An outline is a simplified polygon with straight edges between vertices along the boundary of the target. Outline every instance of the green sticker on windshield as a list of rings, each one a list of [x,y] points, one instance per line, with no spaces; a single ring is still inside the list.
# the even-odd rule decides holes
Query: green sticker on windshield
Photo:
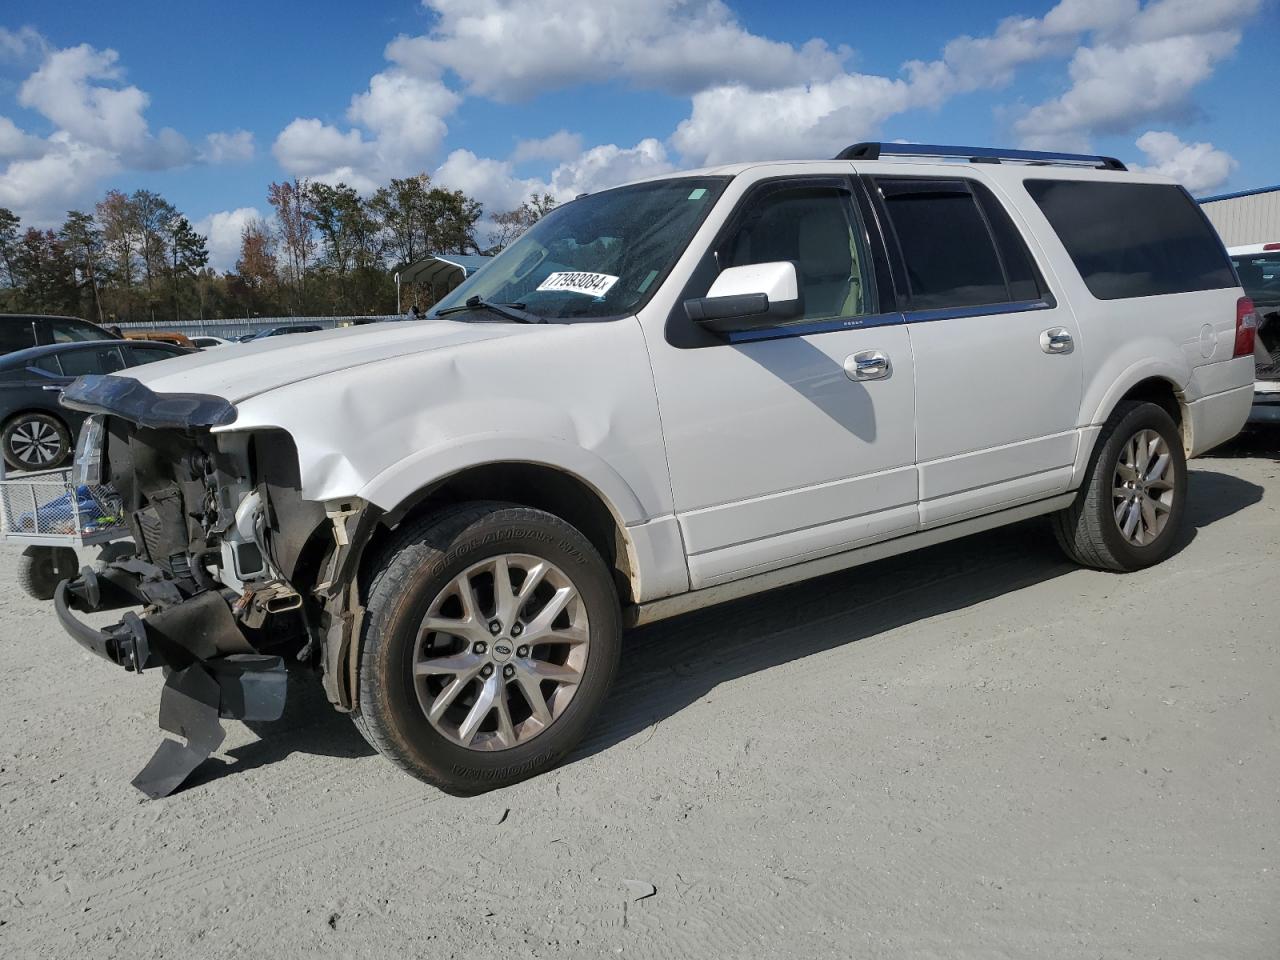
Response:
[[[658,275],[658,270],[651,270],[640,285],[638,289],[638,293],[644,293],[652,282]]]
[[[695,188],[688,197],[689,200],[698,200],[705,196],[707,192],[706,188]]]

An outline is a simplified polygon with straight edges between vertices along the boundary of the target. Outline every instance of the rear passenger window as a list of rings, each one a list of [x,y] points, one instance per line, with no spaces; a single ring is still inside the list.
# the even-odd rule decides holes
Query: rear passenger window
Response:
[[[29,348],[37,345],[32,320],[16,318],[10,320],[0,319],[0,353],[6,353]]]
[[[1181,188],[1171,185],[1091,181],[1027,180],[1025,186],[1061,240],[1090,292],[1099,299],[1131,298],[1234,287],[1237,281],[1217,235],[1198,207]]]
[[[1042,285],[1027,248],[1002,206],[982,185],[960,180],[876,179],[906,268],[912,310],[954,308],[1034,300],[1042,296]]]
[[[79,376],[89,374],[103,374],[112,373],[123,369],[125,365],[117,347],[112,346],[98,349],[84,349],[62,352],[59,357],[64,376]]]

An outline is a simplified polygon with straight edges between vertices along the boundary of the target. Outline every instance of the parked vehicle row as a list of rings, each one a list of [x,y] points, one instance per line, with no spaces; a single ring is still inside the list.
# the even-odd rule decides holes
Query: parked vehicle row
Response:
[[[12,469],[27,470],[52,469],[65,464],[74,449],[74,440],[85,417],[83,412],[63,406],[58,402],[63,389],[79,376],[109,374],[140,365],[194,352],[172,344],[141,341],[122,341],[110,338],[51,344],[14,351],[0,356],[0,444],[6,464]]]
[[[1161,562],[1177,545],[1188,485],[1187,461],[1237,433],[1252,404],[1255,313],[1215,232],[1188,193],[1171,181],[1098,156],[859,143],[831,161],[734,164],[653,179],[581,197],[552,211],[433,309],[434,322],[324,331],[287,343],[275,337],[127,372],[82,378],[65,392],[66,405],[91,415],[77,462],[85,482],[109,477],[135,530],[138,556],[62,585],[54,603],[63,625],[84,647],[130,670],[170,666],[162,722],[191,740],[187,750],[161,750],[137,783],[152,796],[174,789],[219,739],[218,716],[275,717],[284,706],[284,653],[315,664],[327,696],[383,755],[416,777],[463,794],[512,782],[554,765],[593,725],[617,667],[623,623],[642,623],[1026,518],[1047,515],[1066,554],[1083,565],[1122,572]],[[98,631],[74,613],[145,602],[150,613]]]

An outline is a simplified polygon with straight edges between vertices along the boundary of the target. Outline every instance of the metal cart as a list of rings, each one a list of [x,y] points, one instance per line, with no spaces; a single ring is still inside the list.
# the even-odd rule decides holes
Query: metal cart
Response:
[[[18,576],[20,586],[31,596],[43,600],[52,599],[57,582],[75,575],[80,569],[76,549],[120,541],[131,537],[120,498],[109,485],[75,484],[71,469],[57,469],[7,476],[0,465],[0,536],[7,542],[26,545],[19,563]]]

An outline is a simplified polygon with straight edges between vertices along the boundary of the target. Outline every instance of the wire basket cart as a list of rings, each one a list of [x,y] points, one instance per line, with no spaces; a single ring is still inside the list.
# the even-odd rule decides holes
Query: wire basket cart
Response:
[[[24,590],[38,599],[51,599],[57,582],[77,573],[76,549],[105,544],[131,537],[120,497],[108,484],[75,484],[71,469],[57,469],[8,476],[0,467],[0,536],[7,542],[26,546],[19,565],[19,581]]]

